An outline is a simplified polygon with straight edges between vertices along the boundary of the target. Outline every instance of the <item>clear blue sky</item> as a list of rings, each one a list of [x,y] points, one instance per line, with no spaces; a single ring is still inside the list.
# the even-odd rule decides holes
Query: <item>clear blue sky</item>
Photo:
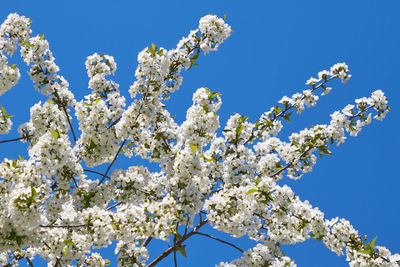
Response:
[[[221,124],[224,125],[228,117],[235,112],[249,116],[252,121],[282,97],[305,89],[305,81],[310,77],[338,62],[347,62],[353,76],[346,85],[334,81],[331,94],[321,98],[316,107],[307,110],[300,116],[294,116],[281,135],[284,140],[289,133],[317,124],[328,123],[330,113],[342,108],[356,98],[367,96],[376,89],[382,89],[388,97],[392,110],[383,122],[374,121],[355,138],[349,137],[346,143],[332,149],[333,155],[319,160],[313,171],[297,182],[285,180],[301,198],[320,208],[328,218],[339,216],[348,219],[360,233],[368,235],[369,239],[378,236],[376,244],[385,246],[393,252],[400,252],[400,215],[398,206],[400,182],[399,165],[400,95],[399,91],[400,79],[400,2],[396,0],[374,1],[370,0],[282,1],[156,1],[103,1],[1,1],[0,20],[4,20],[9,13],[16,12],[31,18],[33,34],[44,34],[61,69],[60,73],[70,82],[70,88],[78,99],[89,93],[87,76],[84,64],[86,57],[95,52],[106,53],[115,57],[118,67],[115,79],[120,85],[121,92],[128,97],[127,90],[134,80],[134,71],[137,65],[137,53],[152,43],[170,49],[192,29],[197,27],[199,18],[209,13],[220,16],[227,15],[227,21],[235,31],[216,53],[200,57],[198,67],[184,73],[184,84],[166,105],[180,123],[185,117],[185,111],[190,106],[193,92],[202,85],[222,93]],[[221,261],[229,261],[240,256],[229,247],[203,237],[195,237],[193,241],[187,243],[188,258],[178,257],[179,266],[211,266]],[[14,117],[15,126],[9,136],[0,136],[0,140],[17,136],[15,127],[29,118],[29,107],[43,98],[35,92],[26,72],[22,71],[22,77],[19,85],[0,97],[0,102]],[[310,240],[302,244],[284,247],[284,251],[301,267],[347,266],[344,256],[338,257],[317,241]],[[25,145],[14,144],[0,146],[0,158],[11,158],[26,154]],[[165,250],[168,244],[155,242],[148,247],[157,251]],[[252,244],[243,239],[234,242],[245,250]],[[172,258],[167,258],[159,266],[173,266]],[[43,266],[42,262],[35,260],[36,266]],[[112,250],[105,250],[106,255],[113,254]]]

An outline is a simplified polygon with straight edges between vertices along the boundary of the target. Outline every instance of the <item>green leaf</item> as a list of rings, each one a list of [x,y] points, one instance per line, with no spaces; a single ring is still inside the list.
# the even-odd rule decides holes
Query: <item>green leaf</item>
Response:
[[[236,130],[236,138],[238,138],[243,130],[244,126],[243,125],[239,125],[239,126]]]
[[[178,233],[176,233],[176,241],[178,241],[182,239],[182,236]]]
[[[195,60],[199,58],[199,54],[196,54],[194,55],[189,59],[194,60]]]
[[[17,65],[15,64],[14,64],[10,67],[15,70],[16,69],[18,69]]]
[[[22,240],[23,236],[20,236],[16,235],[15,238],[16,243],[17,241],[17,243],[19,247],[22,243]]]
[[[20,161],[24,161],[24,158],[23,157],[19,155],[20,156],[18,156]]]
[[[198,151],[199,148],[198,145],[192,144],[190,146],[192,151],[194,152]]]
[[[372,239],[368,245],[369,248],[372,249],[374,248],[375,240],[376,242],[377,237],[373,238],[375,239]]]
[[[275,167],[279,170],[283,169],[282,168],[280,161],[279,161],[275,163]]]
[[[370,253],[371,253],[369,249],[365,250],[358,250],[357,252],[366,254],[370,255]]]
[[[44,34],[41,34],[40,36],[40,40],[43,40],[44,38]]]
[[[3,106],[0,105],[1,112],[3,115],[4,117],[6,115],[6,111]]]
[[[55,139],[58,139],[60,135],[58,131],[56,131],[50,130],[50,131],[52,135]]]
[[[282,116],[286,121],[290,122],[290,116],[291,116],[293,112],[291,112],[287,114]]]
[[[34,45],[28,42],[25,42],[20,45],[22,46],[33,47]]]
[[[13,160],[12,162],[12,166],[15,168],[17,168],[17,160]]]
[[[33,186],[32,184],[31,186],[31,198],[33,201],[36,197],[37,193],[34,187]]]
[[[322,157],[322,154],[332,155],[332,152],[327,149],[328,148],[323,147],[319,147],[319,156]]]
[[[257,179],[256,177],[255,181],[256,187],[260,182],[259,177],[257,175]]]
[[[67,255],[68,251],[68,247],[64,247],[63,257],[64,256],[65,257]]]
[[[106,259],[104,259],[105,265],[110,265],[110,260]]]
[[[253,189],[251,189],[245,194],[247,195],[260,191],[256,188]]]
[[[177,250],[183,255],[181,256],[187,257],[187,255],[185,249],[186,245],[183,245],[177,248]]]
[[[209,98],[213,98],[217,96],[220,96],[222,94],[218,92],[214,92],[210,94],[209,97]]]
[[[208,158],[203,155],[202,155],[199,157],[205,160],[203,161],[210,162],[216,162],[216,159],[214,157]]]
[[[97,147],[97,146],[93,141],[92,139],[90,142],[89,148],[87,149],[91,150]]]
[[[67,239],[62,242],[67,245],[75,246],[75,243],[71,240]]]
[[[311,237],[319,241],[321,241],[323,237],[324,236],[318,236],[313,233],[312,232]]]

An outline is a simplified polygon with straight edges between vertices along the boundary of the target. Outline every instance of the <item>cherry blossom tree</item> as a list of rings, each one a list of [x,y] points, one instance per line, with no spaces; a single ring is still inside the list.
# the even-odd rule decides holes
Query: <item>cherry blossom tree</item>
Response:
[[[331,91],[330,82],[337,79],[344,83],[352,76],[346,63],[337,63],[328,70],[323,70],[306,82],[308,88],[289,97],[285,96],[251,124],[244,115],[233,114],[221,132],[218,111],[221,105],[221,94],[208,88],[199,88],[193,95],[193,105],[187,110],[186,119],[180,126],[165,108],[165,103],[182,84],[182,72],[192,70],[200,56],[217,50],[233,31],[224,18],[208,15],[200,19],[199,26],[178,42],[176,48],[168,50],[152,44],[139,53],[136,80],[129,90],[132,99],[128,101],[120,95],[118,83],[110,79],[118,67],[112,56],[96,53],[87,57],[86,65],[91,93],[79,101],[69,89],[69,84],[59,71],[44,35],[32,36],[29,18],[11,13],[0,27],[0,96],[18,83],[21,75],[18,67],[8,63],[18,48],[36,89],[49,99],[45,102],[35,103],[30,110],[30,120],[17,128],[21,137],[0,142],[26,141],[29,158],[10,159],[4,158],[0,164],[0,265],[15,266],[24,261],[33,266],[32,260],[36,255],[49,262],[49,266],[105,266],[111,263],[92,249],[107,247],[115,242],[119,266],[154,266],[168,256],[173,254],[174,266],[178,266],[178,254],[186,255],[185,245],[192,236],[199,235],[213,239],[240,251],[243,256],[229,263],[221,262],[217,266],[296,266],[295,262],[282,252],[280,245],[300,243],[313,237],[339,256],[345,252],[350,266],[400,266],[400,254],[392,254],[384,247],[375,245],[375,240],[362,235],[344,218],[326,218],[321,210],[296,196],[289,186],[277,184],[282,179],[299,179],[313,168],[320,156],[331,155],[330,146],[344,144],[347,134],[355,136],[373,119],[382,120],[389,110],[384,92],[378,90],[331,114],[327,124],[314,126],[291,134],[287,142],[278,138],[279,133],[294,113],[300,114],[304,109],[316,105],[320,96],[326,95]],[[201,231],[206,224],[219,231],[238,237],[246,236],[257,242],[256,246],[246,251],[231,243]],[[114,168],[117,158],[137,156],[160,166],[157,173],[144,166],[129,166],[125,169]],[[154,238],[170,243],[168,249],[150,261],[147,246]],[[12,115],[8,114],[4,103],[0,113],[0,134],[7,134],[12,126]],[[97,171],[96,166],[107,165],[106,172]]]

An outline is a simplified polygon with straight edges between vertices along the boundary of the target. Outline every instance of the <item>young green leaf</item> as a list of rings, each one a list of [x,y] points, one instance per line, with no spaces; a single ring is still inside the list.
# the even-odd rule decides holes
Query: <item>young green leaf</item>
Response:
[[[185,249],[186,245],[181,245],[183,246],[180,246],[176,249],[183,255],[181,256],[187,257],[186,250]]]
[[[25,42],[20,45],[22,46],[33,47],[34,45],[28,42]]]
[[[246,194],[247,195],[260,191],[256,188],[252,188],[254,189],[250,189]]]
[[[198,145],[195,144],[191,144],[190,146],[192,151],[194,152],[198,151],[199,147],[198,149]]]
[[[54,139],[58,139],[60,135],[58,131],[56,131],[50,130],[51,133],[54,138]]]

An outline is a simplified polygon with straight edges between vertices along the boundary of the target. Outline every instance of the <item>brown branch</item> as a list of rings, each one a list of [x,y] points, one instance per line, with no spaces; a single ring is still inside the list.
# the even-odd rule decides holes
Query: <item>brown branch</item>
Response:
[[[99,172],[87,169],[82,170],[88,172],[89,172],[103,176],[105,175]],[[104,176],[108,179],[112,179],[108,176]]]
[[[112,209],[122,204],[123,204],[123,202],[119,202],[111,206],[106,209],[107,211]]]
[[[69,116],[69,115],[65,106],[62,102],[61,105],[65,114],[67,118],[68,123],[70,127],[73,137],[75,144],[77,140],[75,134],[75,133],[72,126]],[[59,99],[59,97],[57,94],[57,98]]]
[[[34,267],[34,266],[31,260],[27,257],[24,258],[27,260],[27,261],[30,267]]]
[[[144,247],[145,247],[149,244],[152,239],[151,235],[150,237],[147,238],[142,245]]]
[[[174,266],[177,267],[177,262],[176,249],[173,250],[174,262]],[[173,243],[174,248],[176,245],[176,234],[174,234]],[[178,226],[177,227],[178,229]]]
[[[272,122],[276,120],[278,118],[282,116],[287,112],[293,108],[294,108],[294,105],[292,104],[286,107],[281,111],[279,113],[275,114],[274,115],[271,121]],[[335,78],[338,78],[335,76],[333,76],[325,80],[318,85],[312,88],[314,89],[310,90],[313,92]],[[248,144],[250,142],[256,137],[254,134],[254,127],[251,134],[251,135],[244,143],[244,145]],[[267,125],[263,125],[260,129],[261,130],[265,129]],[[303,95],[301,99],[302,100],[306,97]]]
[[[146,266],[148,267],[152,267],[154,266],[171,253],[177,248],[181,246],[183,242],[195,234],[196,234],[197,231],[209,221],[205,220],[201,222],[193,229],[193,230],[186,235],[183,236],[174,246],[170,247],[166,250],[152,262],[148,265]]]
[[[45,228],[77,228],[84,227],[88,226],[83,224],[81,225],[39,225],[40,227]]]
[[[30,138],[31,137],[33,136],[31,135],[27,135],[29,136],[24,136],[17,138],[6,140],[2,140],[1,139],[0,144],[2,143],[5,143],[10,142],[17,141]]]
[[[108,167],[104,175],[100,181],[99,180],[98,186],[102,183],[107,176],[108,173],[112,166],[115,162],[123,147],[126,141],[127,140],[124,140],[116,154],[113,160],[109,166]]]
[[[194,233],[196,234],[208,237],[215,240],[220,242],[231,246],[238,250],[242,253],[244,253],[244,251],[235,245],[226,241],[223,240],[207,234],[199,232]]]

